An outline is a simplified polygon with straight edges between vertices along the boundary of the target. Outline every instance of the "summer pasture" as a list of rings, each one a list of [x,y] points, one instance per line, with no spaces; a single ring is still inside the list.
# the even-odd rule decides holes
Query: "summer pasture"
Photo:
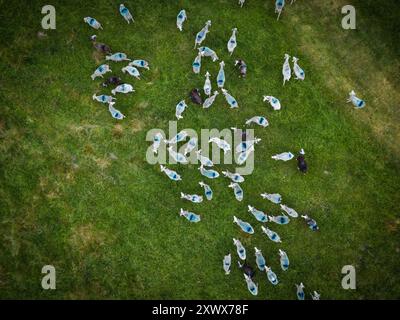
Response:
[[[287,1],[278,21],[273,0],[247,0],[241,8],[237,0],[127,0],[123,3],[132,13],[134,21],[128,24],[119,13],[120,2],[108,0],[67,1],[51,0],[56,11],[56,29],[43,30],[41,26],[43,1],[0,1],[0,234],[0,299],[296,299],[296,284],[303,283],[306,300],[314,290],[321,294],[321,299],[400,299],[400,146],[399,27],[400,7],[396,1],[355,0],[351,3],[356,10],[356,29],[343,29],[341,8],[349,3],[343,0],[307,0]],[[181,175],[182,181],[171,181],[156,165],[148,163],[146,154],[153,141],[145,141],[148,130],[159,129],[168,132],[169,121],[176,121],[175,106],[184,98],[188,106],[177,124],[179,131],[189,127],[200,134],[201,129],[250,128],[261,141],[255,146],[253,171],[240,185],[243,190],[243,201],[236,200],[228,178],[222,176],[223,169],[234,172],[236,165],[214,164],[221,177],[212,180],[202,176],[196,164],[165,164]],[[284,226],[269,222],[263,224],[278,233],[283,242],[274,244],[261,230],[261,224],[248,211],[248,204],[272,216],[281,215],[280,206],[260,197],[261,193],[280,193],[283,203],[296,210],[300,216]],[[107,106],[92,99],[93,94],[111,94],[112,85],[103,88],[102,81],[114,74],[134,87],[134,92],[116,95],[115,107],[126,117],[121,120],[113,119]],[[140,80],[120,71],[128,62],[106,61],[105,56],[94,48],[90,37],[96,33],[96,41],[109,45],[113,53],[122,52],[132,59],[143,59],[149,62],[149,70],[139,68]],[[209,19],[212,23],[202,45],[213,49],[220,60],[202,57],[200,74],[193,73],[192,64],[199,51],[193,48],[196,35]],[[248,290],[232,238],[239,239],[247,251],[246,262],[256,270],[253,280],[258,284],[258,294],[254,297]],[[215,102],[207,110],[189,100],[189,92],[198,87],[204,100],[203,84],[208,70],[213,91],[220,90]],[[305,73],[304,82],[293,77],[282,86],[282,67],[286,53],[295,58]],[[296,159],[276,162],[271,156],[288,151],[296,155],[303,147],[308,167],[306,175],[298,171]],[[256,265],[254,246],[261,250],[268,266],[276,273],[280,283],[272,285]],[[236,98],[239,108],[230,108],[216,82],[221,60],[225,63],[225,89]],[[213,198],[196,204],[181,198],[181,193],[205,195],[199,181],[203,181],[212,187]],[[350,264],[356,269],[356,290],[343,290],[341,269]],[[56,290],[42,290],[43,265],[53,265],[56,270]],[[358,109],[346,102],[352,89],[366,102],[365,108]],[[246,120],[258,114],[268,118],[269,126],[245,125]],[[253,225],[255,234],[246,234],[233,221],[234,216]],[[180,208],[201,215],[201,221],[193,224],[180,215]],[[96,68],[106,63],[113,69],[102,78],[90,78]],[[276,111],[262,99],[264,95],[278,97],[283,107]],[[233,28],[237,28],[237,46],[231,55],[226,47]],[[290,260],[289,270],[282,271],[278,249],[285,250]],[[315,219],[320,230],[312,232],[300,215],[306,214]],[[230,275],[224,273],[222,260],[229,252],[232,257]],[[184,8],[187,16],[181,32],[176,25],[177,15]],[[91,16],[101,23],[102,29],[95,30],[82,20]],[[235,63],[239,59],[246,61],[247,73],[243,79]]]

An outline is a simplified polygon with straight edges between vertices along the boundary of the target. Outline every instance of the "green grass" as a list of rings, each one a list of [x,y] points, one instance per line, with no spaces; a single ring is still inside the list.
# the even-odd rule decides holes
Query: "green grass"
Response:
[[[258,273],[256,277],[260,290],[257,299],[295,299],[295,283],[304,282],[307,297],[315,289],[326,299],[377,299],[400,298],[399,245],[400,117],[398,24],[399,8],[394,1],[353,1],[357,11],[357,30],[342,30],[340,9],[346,1],[299,1],[287,7],[277,23],[272,1],[248,0],[241,10],[235,1],[124,1],[135,17],[135,24],[127,25],[117,11],[119,1],[51,1],[57,11],[57,30],[46,32],[47,38],[39,39],[42,1],[14,1],[10,4],[4,0],[0,3],[1,21],[0,79],[0,298],[13,298],[232,299],[254,299],[247,291],[242,273],[237,270],[232,237],[240,238],[252,258],[254,245],[260,248],[281,281],[277,288],[267,283],[266,275]],[[227,88],[238,100],[241,109],[229,111],[221,94],[209,111],[190,105],[177,129],[225,128],[242,125],[247,118],[258,114],[267,116],[271,124],[267,129],[256,128],[256,135],[263,140],[256,148],[255,169],[243,184],[245,198],[242,204],[236,201],[224,178],[209,182],[214,191],[214,200],[194,206],[179,199],[179,192],[198,193],[201,176],[195,166],[174,166],[184,180],[173,184],[157,167],[146,163],[146,132],[153,128],[168,129],[168,121],[175,118],[175,105],[194,87],[202,88],[204,77],[192,74],[194,36],[209,18],[213,22],[204,44],[214,49],[226,64]],[[89,76],[97,66],[88,37],[95,33],[115,50],[150,61],[151,71],[143,71],[143,79],[139,81],[123,77],[135,86],[136,93],[119,97],[116,107],[127,116],[122,122],[113,121],[105,107],[91,100],[92,93],[108,92],[100,88],[100,80],[92,81]],[[280,192],[288,205],[315,218],[321,230],[314,234],[298,219],[285,226],[271,226],[282,237],[283,243],[277,246],[261,234],[259,224],[246,212],[248,204],[278,215],[277,207],[260,198],[260,192]],[[281,66],[285,52],[298,57],[307,74],[304,82],[291,81],[282,87]],[[288,150],[297,151],[302,147],[306,150],[310,171],[304,176],[298,173],[295,162],[282,163],[269,159],[272,154]],[[57,272],[57,291],[41,290],[41,267],[46,264],[55,265]],[[350,263],[357,269],[357,290],[342,290],[341,285],[341,268]],[[256,229],[256,235],[244,236],[232,222],[233,214],[250,222]],[[351,88],[367,101],[366,109],[356,110],[344,102]],[[178,215],[180,206],[201,213],[202,223],[190,224]],[[281,98],[283,109],[277,113],[261,102],[263,93]],[[226,43],[235,25],[238,29],[238,46],[232,57],[227,54]],[[233,63],[235,58],[243,58],[248,65],[248,78],[239,80]],[[286,273],[279,269],[278,248],[285,249],[292,265]],[[221,258],[231,251],[234,265],[230,276],[224,276]],[[176,16],[181,8],[187,9],[188,17],[181,34],[175,26]],[[96,32],[82,21],[85,16],[96,17],[105,29]],[[215,80],[219,65],[203,58],[202,75],[207,69]],[[114,153],[119,159],[110,160],[109,153]],[[114,70],[123,64],[110,63]],[[217,171],[227,168],[219,164]]]

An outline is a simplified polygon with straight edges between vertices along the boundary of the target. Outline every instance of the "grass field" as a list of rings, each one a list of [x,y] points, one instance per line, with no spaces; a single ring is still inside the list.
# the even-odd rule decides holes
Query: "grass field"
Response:
[[[400,299],[400,220],[398,208],[400,187],[399,28],[400,6],[394,1],[353,0],[357,13],[357,30],[342,30],[340,9],[347,1],[300,0],[285,9],[277,23],[273,1],[247,0],[242,10],[235,0],[203,1],[123,1],[135,16],[135,23],[128,25],[118,13],[119,1],[51,1],[57,12],[57,30],[45,31],[47,37],[38,39],[43,1],[0,1],[0,40],[0,297],[33,299],[296,299],[295,283],[304,282],[307,300],[313,290],[320,292],[323,299]],[[168,129],[168,120],[175,120],[175,106],[194,87],[202,88],[206,69],[211,73],[214,87],[219,65],[204,58],[201,75],[192,73],[194,37],[208,19],[213,22],[204,44],[213,49],[226,64],[226,87],[238,100],[240,109],[229,110],[221,94],[209,111],[190,104],[177,129],[226,128],[242,125],[247,118],[264,114],[271,124],[267,129],[254,128],[262,141],[256,147],[254,171],[243,184],[245,199],[240,203],[235,200],[226,178],[207,181],[214,190],[214,200],[197,205],[179,199],[180,192],[201,193],[198,183],[202,178],[195,166],[169,166],[183,175],[183,181],[174,183],[146,160],[145,155],[150,143],[145,141],[147,131],[153,128]],[[123,77],[135,86],[136,93],[118,97],[117,107],[127,118],[120,122],[111,118],[105,106],[91,100],[93,93],[110,93],[100,87],[100,80],[92,81],[89,76],[102,61],[94,52],[88,37],[95,33],[115,50],[150,61],[150,71],[144,71],[141,81]],[[284,239],[281,245],[272,244],[260,231],[260,224],[246,212],[248,203],[277,216],[278,207],[259,197],[261,192],[279,192],[289,206],[316,219],[321,230],[313,233],[300,218],[285,226],[270,226]],[[251,296],[236,265],[237,257],[231,240],[237,236],[247,248],[250,263],[255,267],[253,246],[259,247],[281,281],[275,288],[266,279],[266,275],[258,273],[259,296]],[[292,80],[282,88],[281,68],[285,52],[298,57],[306,75],[304,83]],[[271,155],[285,151],[296,151],[305,148],[309,167],[308,175],[300,175],[293,160],[286,163],[272,161]],[[57,272],[57,290],[41,289],[42,265],[55,265]],[[354,265],[357,271],[357,290],[344,290],[341,286],[343,265]],[[244,236],[232,222],[233,214],[249,222],[257,229],[253,236]],[[353,88],[368,105],[359,111],[346,104],[348,94]],[[177,214],[181,207],[201,213],[202,223],[191,224]],[[280,97],[283,107],[278,113],[261,101],[264,93]],[[233,27],[238,27],[238,46],[231,58],[225,46]],[[239,80],[233,61],[242,57],[248,65],[248,78]],[[278,247],[288,252],[291,265],[286,273],[279,269]],[[176,27],[176,15],[184,7],[189,15],[182,33]],[[104,30],[95,31],[83,22],[84,16],[93,16],[102,23]],[[231,275],[226,276],[222,269],[222,258],[232,252],[233,262]],[[126,64],[110,62],[116,71]],[[218,171],[234,168],[220,165]]]

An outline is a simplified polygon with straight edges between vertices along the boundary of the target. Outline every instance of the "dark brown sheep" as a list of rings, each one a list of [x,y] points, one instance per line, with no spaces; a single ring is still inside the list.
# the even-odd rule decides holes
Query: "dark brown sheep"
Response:
[[[251,278],[253,278],[255,274],[255,270],[248,264],[247,264],[246,260],[242,265],[238,260],[238,265],[241,270],[248,276]]]
[[[119,85],[123,83],[121,79],[121,78],[114,76],[113,76],[109,78],[102,84],[105,88],[106,87],[109,85],[111,85],[115,86]]]
[[[297,164],[299,171],[301,171],[304,175],[307,171],[308,167],[306,162],[305,159],[304,155],[305,155],[304,149],[301,149],[297,158]]]
[[[245,60],[236,60],[235,62],[235,66],[238,66],[240,73],[240,77],[246,77],[247,71],[247,66],[245,62],[243,61]]]
[[[103,53],[111,53],[111,48],[107,45],[103,43],[97,42],[96,39],[97,38],[96,35],[94,35],[90,37],[91,40],[95,49],[100,52]]]
[[[202,105],[203,103],[203,101],[201,97],[200,91],[197,88],[193,89],[190,93],[190,97],[192,102],[196,104]]]
[[[306,162],[305,159],[304,155],[302,155],[300,154],[297,158],[297,166],[300,171],[305,174],[307,171],[308,167]]]

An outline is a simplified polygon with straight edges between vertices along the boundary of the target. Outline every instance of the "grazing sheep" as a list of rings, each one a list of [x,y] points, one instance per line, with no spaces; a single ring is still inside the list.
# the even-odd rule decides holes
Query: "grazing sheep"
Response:
[[[244,221],[240,219],[235,216],[233,217],[233,222],[237,224],[241,229],[243,231],[248,234],[254,234],[254,230],[252,226],[247,222]],[[232,184],[235,185],[237,185],[237,183]]]
[[[285,82],[290,80],[291,76],[291,70],[289,62],[290,55],[286,54],[284,56],[284,63],[282,67],[283,83],[284,86],[285,84]]]
[[[349,94],[349,98],[348,98],[347,102],[351,102],[355,107],[359,109],[365,107],[366,104],[365,101],[357,97],[353,89]]]
[[[194,47],[195,49],[197,45],[201,45],[201,43],[205,40],[206,36],[206,35],[209,31],[209,27],[211,26],[211,20],[208,20],[205,25],[196,35],[195,41],[195,45]]]
[[[161,144],[161,142],[163,139],[163,137],[161,133],[159,131],[158,133],[154,135],[153,139],[153,143],[152,148],[154,154],[158,154],[158,150]]]
[[[91,76],[91,77],[93,81],[96,77],[100,77],[102,78],[104,77],[102,76],[108,72],[112,72],[112,71],[109,66],[110,65],[104,64],[98,67]]]
[[[299,300],[303,300],[305,299],[304,288],[305,288],[303,284],[303,283],[298,284],[300,285],[296,284],[295,285],[297,290],[296,291],[297,299]]]
[[[140,80],[140,74],[137,68],[127,65],[129,66],[127,66],[123,68],[122,67],[122,72],[125,73],[127,72],[132,76],[139,80]]]
[[[285,0],[276,0],[275,5],[275,13],[278,13],[278,15],[277,19],[278,21],[281,14],[285,4]]]
[[[177,18],[176,24],[178,29],[181,31],[183,30],[182,25],[183,27],[183,23],[187,18],[186,12],[184,9],[182,10],[178,13]]]
[[[215,143],[218,147],[219,148],[223,150],[225,155],[228,151],[232,150],[231,149],[231,145],[225,140],[217,137],[213,137],[209,139],[209,143]]]
[[[311,293],[312,300],[320,300],[320,294],[318,292],[314,291],[312,295]]]
[[[232,34],[227,44],[227,49],[231,56],[233,52],[237,45],[236,35],[237,31],[237,28],[233,28],[232,30]]]
[[[301,217],[306,220],[306,222],[309,227],[312,231],[318,231],[319,229],[319,228],[316,221],[308,216],[309,215],[302,215]]]
[[[212,61],[214,62],[218,60],[219,59],[215,51],[205,46],[203,46],[198,48],[199,54],[200,52],[202,56],[207,57],[211,57]]]
[[[103,87],[107,87],[109,85],[117,86],[123,83],[121,79],[122,78],[116,77],[118,76],[113,76],[109,78],[104,82],[102,84]]]
[[[197,74],[201,73],[200,72],[201,66],[201,60],[202,54],[199,52],[192,64],[192,68],[194,73]]]
[[[139,67],[140,68],[144,68],[148,70],[149,70],[149,63],[147,61],[140,59],[136,59],[138,60],[133,60],[133,61],[129,63],[129,66]]]
[[[244,152],[241,152],[238,157],[236,163],[237,161],[237,164],[241,165],[245,163],[252,152],[254,152],[254,145],[252,146]]]
[[[244,276],[247,286],[249,292],[253,295],[257,295],[258,293],[258,284],[254,283],[252,279],[248,276],[245,273]]]
[[[214,94],[209,97],[205,100],[203,104],[203,108],[207,108],[211,107],[211,106],[214,102],[216,97],[219,93],[218,91],[214,91]]]
[[[84,22],[91,26],[93,28],[97,30],[98,29],[103,29],[100,23],[101,22],[99,22],[94,18],[90,17],[86,17],[82,20],[84,20]]]
[[[209,185],[205,184],[205,183],[201,181],[200,180],[199,185],[204,188],[205,195],[208,201],[212,200],[213,192]]]
[[[199,160],[202,166],[209,167],[210,167],[214,166],[213,162],[207,157],[201,154],[202,150],[200,149],[195,152],[197,160]],[[204,183],[203,185],[205,186]]]
[[[188,162],[187,158],[181,153],[177,152],[173,150],[173,146],[171,144],[168,148],[168,151],[170,156],[176,163],[187,164]]]
[[[186,108],[187,106],[185,101],[183,100],[179,102],[176,106],[176,114],[175,114],[178,120],[183,118],[182,114]]]
[[[228,185],[228,187],[233,189],[234,193],[234,195],[237,201],[242,201],[243,199],[243,190],[238,183],[232,183]],[[254,229],[249,224],[245,226],[244,224],[240,225],[243,227],[242,230],[250,234],[252,234],[254,233]]]
[[[250,125],[251,123],[255,123],[265,128],[265,126],[266,128],[269,124],[268,120],[264,117],[260,116],[255,116],[245,121],[246,125]]]
[[[200,215],[194,213],[186,210],[183,210],[181,207],[180,212],[180,216],[184,216],[185,218],[191,222],[197,223],[197,222],[201,221],[201,219]]]
[[[211,82],[209,78],[210,75],[208,71],[207,71],[205,75],[206,78],[205,83],[203,88],[204,92],[208,97],[209,95],[210,97],[212,88],[211,86]]]
[[[305,154],[303,149],[301,149],[300,153],[299,151],[299,156],[297,158],[297,166],[300,171],[304,174],[306,174],[308,168],[307,164],[305,160],[304,154]]]
[[[230,274],[231,258],[231,254],[229,253],[228,255],[224,256],[223,263],[223,268],[225,272],[226,275]]]
[[[279,100],[280,99],[274,98],[276,97],[264,95],[263,100],[263,102],[265,102],[267,101],[272,107],[275,111],[281,109],[281,104]]]
[[[240,259],[246,261],[246,250],[240,241],[240,240],[233,238],[233,243],[236,247],[237,251],[237,253]],[[239,266],[240,267],[241,267],[240,263]]]
[[[197,146],[197,144],[198,140],[196,136],[192,136],[194,137],[191,137],[186,145],[186,146],[184,150],[184,155],[186,156],[192,152]]]
[[[271,156],[272,159],[276,160],[287,161],[291,160],[294,156],[291,152],[285,152]]]
[[[190,92],[190,97],[193,103],[201,105],[203,104],[203,101],[201,97],[200,91],[196,88],[194,89]]]
[[[162,165],[160,165],[161,172],[164,172],[169,178],[170,179],[174,181],[178,181],[182,180],[181,176],[176,172],[170,169],[169,169]]]
[[[108,54],[111,53],[111,48],[107,45],[103,43],[101,43],[96,41],[97,37],[96,35],[92,35],[90,38],[93,44],[93,47],[99,52]]]
[[[272,283],[270,284],[277,285],[279,281],[277,275],[273,272],[271,268],[266,266],[265,268],[265,272],[266,270],[268,280]]]
[[[262,231],[267,235],[270,240],[277,243],[281,243],[282,242],[280,237],[277,233],[273,231],[268,228],[266,228],[263,226],[261,226]]]
[[[109,112],[111,113],[112,117],[118,120],[121,120],[126,117],[118,110],[113,107],[113,104],[114,106],[115,102],[109,102]]]
[[[227,171],[222,171],[222,174],[226,177],[232,180],[232,182],[242,183],[245,180],[244,177],[237,173],[231,173],[230,171],[226,170]]]
[[[263,222],[268,222],[268,218],[266,214],[263,212],[249,205],[248,206],[248,212],[250,212],[256,219],[256,220],[265,223]]]
[[[285,211],[288,215],[294,218],[297,218],[298,216],[298,215],[297,211],[292,208],[291,208],[284,204],[280,204],[281,210]]]
[[[123,17],[129,25],[130,21],[134,22],[133,16],[132,15],[128,9],[123,5],[125,4],[120,4],[119,11],[122,17]]]
[[[246,77],[247,71],[247,66],[245,62],[243,61],[245,60],[236,60],[235,62],[235,66],[238,66],[240,72],[240,76],[238,77],[244,77],[242,78]]]
[[[170,145],[173,144],[177,144],[177,143],[185,140],[188,135],[187,131],[183,130],[182,130],[169,140],[164,140],[165,143]]]
[[[247,265],[246,259],[242,265],[240,262],[241,261],[238,261],[238,265],[241,270],[248,276],[251,278],[253,278],[255,275],[255,271],[248,263]]]
[[[293,70],[296,76],[295,80],[304,80],[305,78],[305,73],[303,69],[298,65],[298,58],[294,57],[293,57],[292,61],[294,65],[293,66]]]
[[[223,94],[224,95],[227,102],[230,106],[231,110],[233,108],[237,108],[239,107],[236,99],[230,94],[228,92],[226,89],[222,88],[221,90]]]
[[[198,169],[199,169],[201,174],[206,177],[210,179],[215,179],[219,177],[219,173],[215,170],[207,169],[205,169],[202,164]]]
[[[276,204],[280,204],[282,200],[282,196],[280,194],[276,193],[272,194],[266,193],[262,193],[261,196],[264,199],[266,199]]]
[[[119,52],[108,56],[106,56],[106,60],[110,60],[116,62],[127,61],[131,61],[127,56],[125,53]]]
[[[246,151],[252,146],[255,144],[256,144],[262,140],[258,138],[250,139],[251,140],[246,139],[248,138],[246,129],[240,129],[241,132],[241,143],[238,144],[235,149],[237,153],[245,152]],[[239,129],[238,129],[235,127],[231,127],[231,128],[235,134]]]
[[[114,96],[117,93],[122,93],[126,94],[135,91],[132,85],[128,84],[122,84],[118,86],[115,89],[111,90],[111,92]]]
[[[264,271],[266,266],[266,262],[264,256],[262,254],[261,250],[257,249],[259,248],[254,247],[255,251],[256,261],[257,267],[258,267],[260,271]]]
[[[102,103],[109,103],[113,101],[114,100],[116,100],[116,98],[111,96],[106,95],[102,95],[96,96],[96,95],[95,93],[92,97],[94,101],[95,100]]]
[[[219,88],[223,88],[224,87],[225,79],[224,64],[225,66],[224,61],[221,61],[220,64],[220,69],[217,76],[217,84]]]

